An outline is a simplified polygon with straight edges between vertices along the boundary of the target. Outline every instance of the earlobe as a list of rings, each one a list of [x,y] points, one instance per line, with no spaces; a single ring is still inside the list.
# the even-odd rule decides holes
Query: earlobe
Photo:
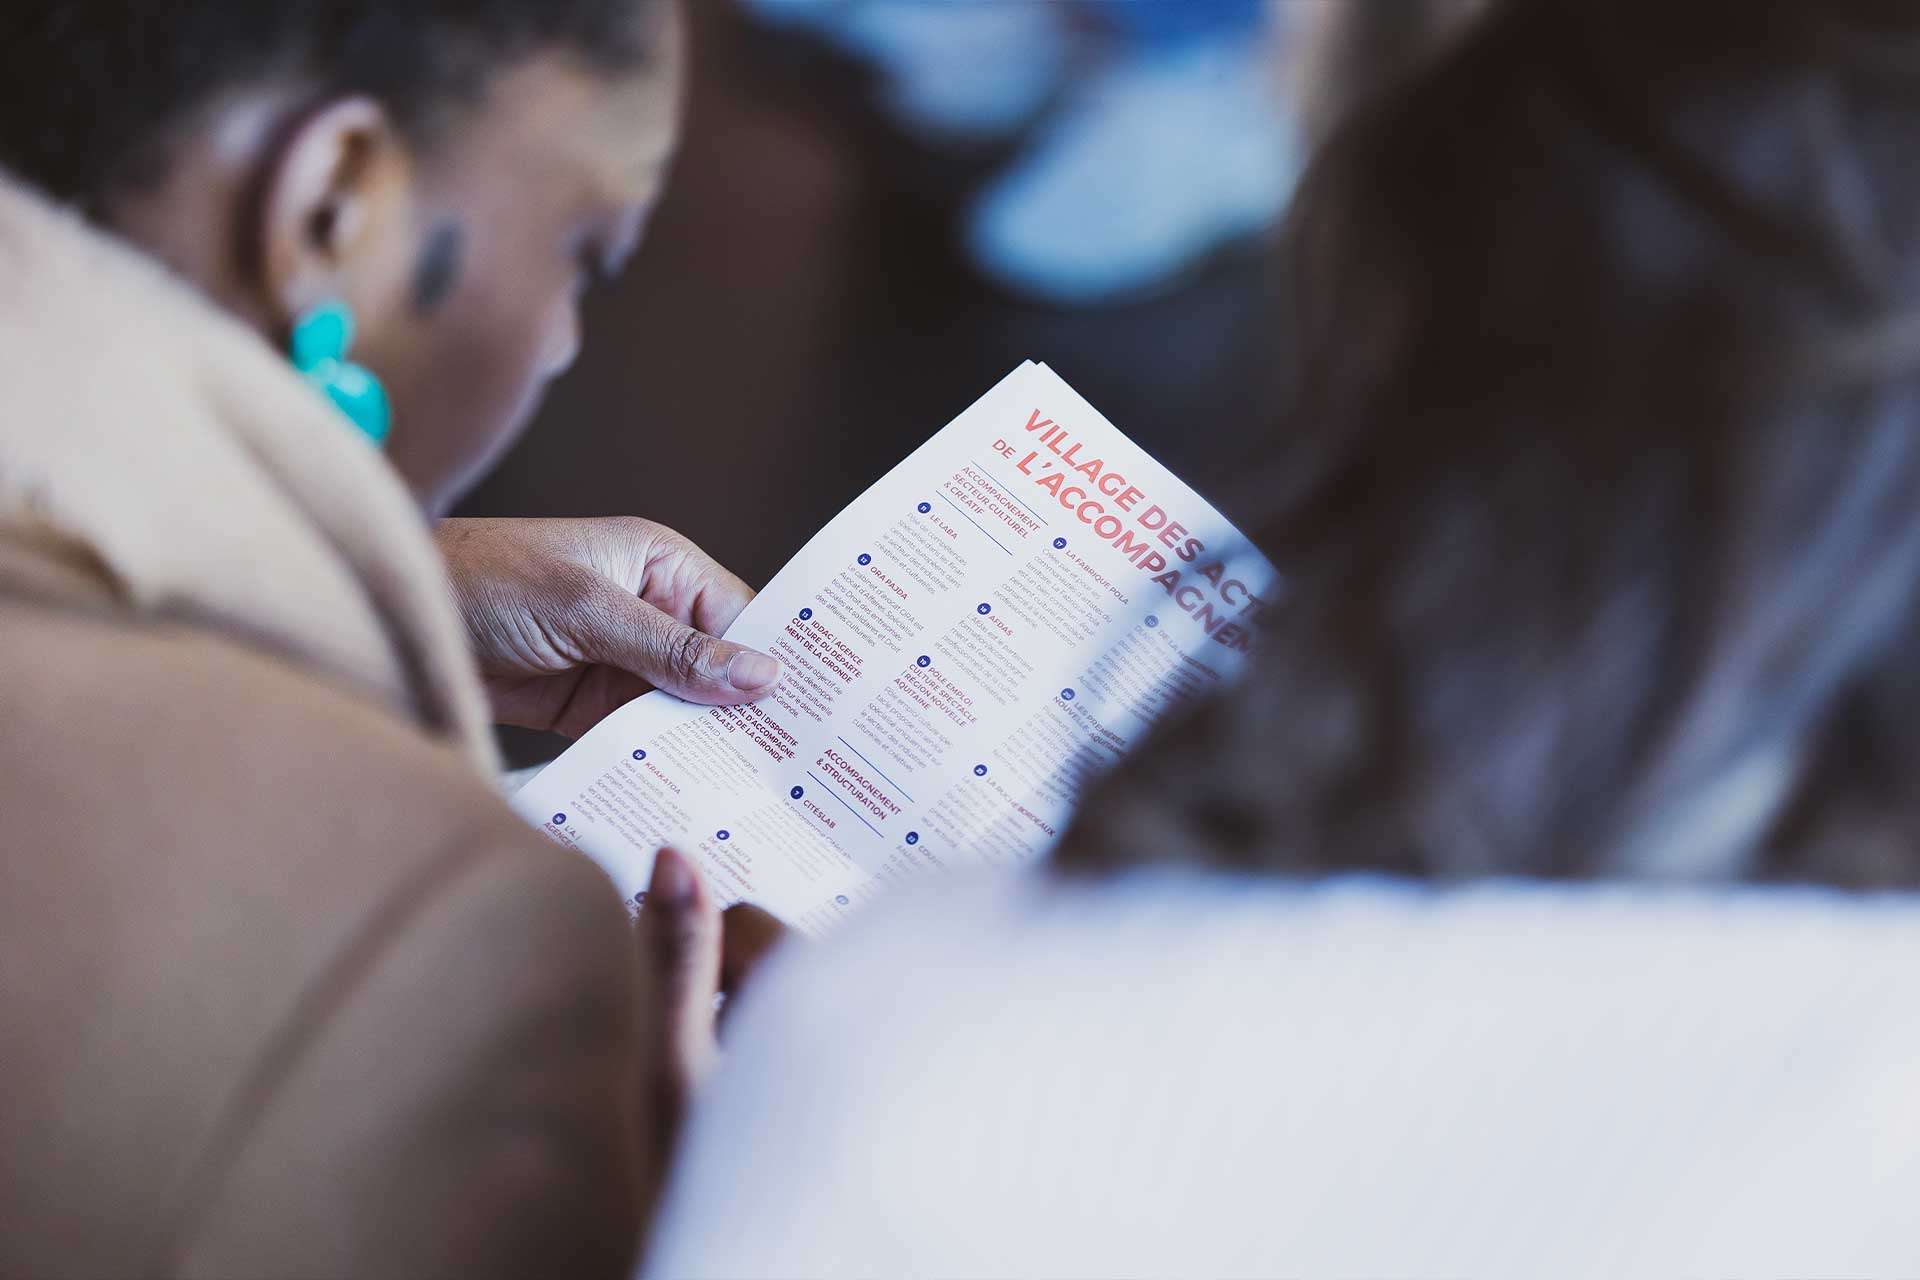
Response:
[[[324,104],[293,122],[268,160],[256,208],[254,235],[256,284],[266,311],[283,333],[317,307],[337,301],[349,303],[365,327],[386,312],[397,292],[405,291],[412,221],[412,169],[406,149],[381,106],[368,98],[346,98]]]

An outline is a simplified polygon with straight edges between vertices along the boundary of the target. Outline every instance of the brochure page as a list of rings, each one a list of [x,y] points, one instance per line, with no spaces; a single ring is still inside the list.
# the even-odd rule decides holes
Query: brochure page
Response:
[[[656,849],[669,844],[691,858],[722,902],[753,901],[802,931],[818,935],[894,881],[948,871],[1023,864],[1046,853],[1069,818],[1082,785],[1136,745],[1154,722],[1228,678],[1244,661],[1276,586],[1275,571],[1219,513],[1130,441],[1043,364],[1025,363],[854,502],[804,548],[741,615],[727,637],[776,656],[786,668],[781,684],[759,704],[714,709],[651,693],[610,716],[518,793],[514,808],[556,840],[595,858],[632,902],[645,890]]]

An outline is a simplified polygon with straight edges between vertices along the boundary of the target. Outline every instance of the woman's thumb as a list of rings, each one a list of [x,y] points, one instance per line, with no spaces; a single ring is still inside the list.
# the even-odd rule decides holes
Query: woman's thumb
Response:
[[[783,675],[781,665],[772,657],[706,634],[638,598],[617,592],[606,608],[593,609],[578,640],[588,661],[624,669],[655,687],[697,704],[726,705],[750,701],[769,693]]]

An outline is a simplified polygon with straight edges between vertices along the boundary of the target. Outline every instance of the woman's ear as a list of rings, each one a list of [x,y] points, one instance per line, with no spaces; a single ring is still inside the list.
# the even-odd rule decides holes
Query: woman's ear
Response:
[[[415,229],[413,162],[385,110],[371,99],[356,97],[335,100],[300,118],[269,158],[256,207],[255,282],[267,312],[283,330],[307,310],[326,302],[344,302],[364,320],[376,320],[405,295]]]

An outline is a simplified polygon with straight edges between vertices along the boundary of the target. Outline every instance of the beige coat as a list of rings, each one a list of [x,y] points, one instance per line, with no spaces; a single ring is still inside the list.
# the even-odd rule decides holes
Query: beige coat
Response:
[[[141,259],[10,186],[0,186],[0,1276],[323,1276],[619,1273],[630,1259],[635,1223],[636,970],[621,904],[598,872],[523,828],[493,795],[483,702],[430,540],[394,474],[257,339]]]

